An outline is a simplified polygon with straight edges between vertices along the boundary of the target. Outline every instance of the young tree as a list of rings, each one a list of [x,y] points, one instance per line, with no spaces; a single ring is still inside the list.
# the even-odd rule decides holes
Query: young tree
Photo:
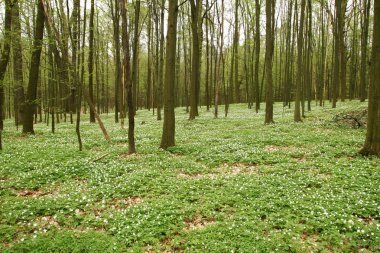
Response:
[[[274,123],[273,118],[273,75],[272,71],[273,67],[273,63],[274,41],[274,27],[275,5],[275,0],[266,0],[266,43],[265,66],[265,70],[266,92],[266,107],[265,124],[269,124]]]
[[[260,54],[261,45],[260,40],[260,15],[261,7],[260,0],[255,0],[256,9],[255,26],[255,72],[254,76],[255,90],[255,109],[257,114],[260,109],[260,93],[259,74]]]
[[[294,117],[294,121],[296,122],[300,122],[302,121],[301,116],[300,104],[302,95],[302,77],[304,69],[302,58],[303,54],[304,40],[304,30],[305,10],[306,2],[305,0],[301,0],[301,13],[299,29],[298,34],[298,40],[297,47],[298,51],[297,58],[297,73],[296,94],[295,106]]]
[[[115,83],[114,87],[115,95],[115,123],[119,123],[119,113],[122,109],[119,101],[121,99],[120,92],[123,87],[119,87],[121,86],[121,65],[120,42],[120,16],[119,5],[118,0],[110,0],[111,13],[113,22],[114,48],[115,70]]]
[[[193,120],[199,115],[198,110],[198,104],[199,92],[200,80],[201,58],[201,38],[202,16],[201,18],[202,10],[202,0],[190,0],[191,8],[191,27],[193,43],[192,50],[192,69],[191,76],[190,99],[190,115],[189,119]]]
[[[363,0],[363,7],[364,15],[362,15],[362,20],[361,25],[362,29],[361,40],[361,47],[360,80],[360,86],[359,90],[360,100],[362,102],[364,102],[367,96],[366,89],[367,91],[367,62],[368,42],[369,24],[369,20],[371,4],[371,0]]]
[[[94,23],[95,9],[95,5],[94,0],[91,0],[91,5],[90,20],[89,29],[90,33],[89,38],[89,51],[88,62],[89,82],[89,87],[88,85],[89,91],[89,99],[93,105],[94,103],[93,79],[94,77]],[[95,115],[93,110],[91,110],[90,113],[90,121],[91,123],[95,123]]]
[[[4,108],[4,79],[6,71],[10,56],[11,38],[11,32],[12,16],[11,12],[12,12],[11,0],[6,0],[5,3],[5,9],[4,32],[4,40],[3,49],[0,56],[0,151],[2,148],[2,140],[3,122],[4,114],[3,116]]]
[[[175,85],[175,80],[176,66],[175,62],[176,58],[177,28],[178,6],[178,0],[169,0],[169,10],[167,35],[166,52],[165,76],[164,91],[164,115],[163,130],[161,142],[161,148],[166,149],[175,145],[175,100],[175,91],[174,93]]]
[[[22,56],[21,33],[21,25],[19,7],[19,0],[14,0],[12,10],[12,44],[13,66],[13,71],[15,86],[14,90],[14,94],[15,102],[14,100],[15,118],[16,127],[23,122],[23,106],[25,99],[24,89],[23,82],[23,60]]]
[[[30,64],[29,80],[25,105],[25,113],[23,123],[23,133],[29,133],[34,134],[33,118],[36,107],[37,92],[37,88],[40,70],[40,59],[42,48],[44,31],[45,15],[44,9],[43,0],[38,0],[36,25],[34,37],[33,48]]]
[[[130,52],[130,47],[128,35],[128,25],[127,10],[127,6],[128,0],[119,0],[122,20],[122,44],[124,56],[123,65],[124,70],[123,71],[123,76],[124,86],[126,87],[127,93],[128,118],[129,123],[128,134],[128,154],[132,154],[136,153],[134,133],[135,123],[135,111],[133,97],[133,88],[131,80],[131,75]]]
[[[379,72],[380,66],[380,2],[375,0],[374,5],[374,22],[373,29],[372,52],[371,67],[369,91],[369,105],[368,114],[367,131],[366,140],[363,149],[359,152],[364,155],[377,155],[380,159],[380,70]]]

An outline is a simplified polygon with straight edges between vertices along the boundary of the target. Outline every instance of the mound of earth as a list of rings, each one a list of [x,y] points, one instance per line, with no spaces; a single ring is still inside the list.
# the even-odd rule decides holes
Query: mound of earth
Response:
[[[335,116],[334,115],[333,121],[340,126],[348,127],[353,128],[366,128],[367,122],[368,110],[366,109],[364,110],[358,110],[349,112],[341,113]]]

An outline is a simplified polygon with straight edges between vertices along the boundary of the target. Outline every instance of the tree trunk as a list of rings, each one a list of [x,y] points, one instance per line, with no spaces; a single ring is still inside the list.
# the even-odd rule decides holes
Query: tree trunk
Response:
[[[10,56],[10,52],[11,44],[10,46],[11,38],[12,13],[12,9],[11,0],[6,0],[5,3],[5,7],[4,30],[4,38],[3,51],[1,52],[0,59],[0,150],[2,150],[2,132],[4,127],[3,124],[4,114],[3,116],[4,110],[4,79],[7,67],[9,62]]]
[[[122,108],[120,108],[120,101],[121,97],[119,92],[121,87],[121,66],[120,43],[120,16],[119,5],[118,0],[111,0],[111,11],[113,19],[113,31],[114,39],[115,69],[115,82],[114,86],[115,92],[115,105],[114,103],[115,111],[115,123],[119,123],[119,113]],[[113,4],[113,1],[115,1],[115,4]]]
[[[364,102],[367,96],[367,63],[368,42],[369,24],[369,19],[371,4],[371,0],[363,0],[363,6],[364,14],[362,17],[362,21],[361,25],[362,29],[361,40],[361,61],[360,66],[361,64],[360,71],[360,92],[359,90],[360,98],[360,102]]]
[[[199,0],[190,0],[191,8],[191,27],[193,43],[192,46],[192,68],[191,75],[190,98],[190,114],[189,119],[193,121],[197,115],[198,117],[198,100],[199,94],[198,94],[200,83],[200,61],[201,57],[200,48],[200,33],[199,35],[201,23],[200,21],[201,9],[202,2]]]
[[[304,39],[304,30],[305,10],[306,2],[307,1],[303,0],[301,2],[301,10],[300,23],[298,33],[298,38],[297,47],[298,51],[297,56],[297,73],[296,94],[295,106],[294,117],[294,121],[297,122],[302,122],[301,115],[300,105],[302,93],[302,76],[304,72],[302,57],[303,53]]]
[[[21,33],[21,28],[19,8],[19,4],[18,0],[14,0],[13,4],[12,13],[12,43],[13,65],[13,72],[15,84],[14,87],[14,98],[15,122],[16,126],[23,123],[23,107],[25,100],[25,96],[23,82],[23,61],[22,56]]]
[[[372,50],[371,69],[371,75],[369,89],[369,105],[368,114],[367,131],[366,140],[363,148],[360,152],[364,155],[377,155],[380,159],[380,70],[379,72],[380,66],[380,2],[375,0],[374,5],[374,18]]]
[[[165,72],[164,95],[164,118],[162,138],[160,148],[166,149],[175,145],[175,100],[174,102],[175,94],[174,90],[175,88],[176,58],[176,44],[177,28],[178,6],[178,0],[169,0],[168,29],[166,49],[166,61]]]
[[[256,0],[256,10],[255,27],[256,25],[255,42],[256,46],[255,51],[255,72],[254,76],[255,90],[255,108],[257,114],[260,109],[260,87],[259,74],[260,54],[261,45],[260,40],[260,12],[261,9],[260,0]]]
[[[136,153],[135,144],[134,134],[135,122],[134,115],[135,117],[135,111],[133,97],[133,88],[132,84],[131,79],[130,50],[128,32],[127,4],[129,0],[119,0],[122,20],[122,39],[124,58],[123,62],[124,68],[123,75],[123,79],[127,92],[128,119],[129,123],[128,134],[128,154],[132,154]]]
[[[157,104],[157,120],[161,120],[162,118],[161,112],[162,106],[162,102],[164,75],[164,13],[166,0],[162,0],[161,3],[161,9],[160,30],[160,43],[159,60],[158,71],[159,69],[158,81],[158,85]]]
[[[89,29],[90,33],[89,38],[89,54],[88,58],[89,86],[89,99],[93,105],[94,103],[93,85],[94,67],[94,23],[95,7],[94,0],[91,0],[91,5],[90,20]],[[90,114],[90,121],[91,123],[95,123],[95,115],[93,111],[91,109]]]
[[[134,35],[132,48],[133,52],[132,67],[132,78],[133,96],[134,106],[135,110],[138,109],[138,84],[139,86],[138,77],[138,72],[139,46],[139,26],[140,12],[140,8],[141,2],[138,0],[135,3],[134,24]]]
[[[29,133],[34,134],[33,116],[36,108],[37,88],[39,75],[40,63],[40,59],[42,48],[44,29],[45,18],[44,7],[42,0],[39,0],[38,3],[37,12],[36,27],[34,37],[33,49],[31,59],[30,70],[26,101],[25,104],[25,113],[23,123],[23,133]]]
[[[273,62],[274,40],[274,32],[273,27],[274,29],[275,4],[275,0],[266,0],[266,48],[265,61],[265,65],[266,97],[266,107],[265,124],[269,124],[274,123],[273,118],[273,75],[272,71],[273,67]]]

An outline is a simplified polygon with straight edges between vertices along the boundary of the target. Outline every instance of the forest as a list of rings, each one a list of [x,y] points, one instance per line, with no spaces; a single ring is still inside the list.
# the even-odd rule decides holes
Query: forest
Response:
[[[0,0],[0,252],[380,252],[380,0],[49,0]]]

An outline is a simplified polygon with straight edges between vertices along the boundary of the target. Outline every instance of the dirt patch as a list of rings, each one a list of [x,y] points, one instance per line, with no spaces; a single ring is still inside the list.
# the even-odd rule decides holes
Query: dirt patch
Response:
[[[184,252],[184,250],[180,248],[174,246],[172,242],[173,242],[173,239],[169,237],[166,237],[158,243],[156,245],[154,249],[153,246],[148,246],[146,253],[154,253],[159,252],[163,253],[180,252]],[[155,249],[155,248],[159,248],[160,249]]]
[[[303,150],[304,149],[293,146],[282,146],[272,145],[268,145],[264,147],[264,151],[267,152],[276,152],[280,151],[295,152],[302,152]]]
[[[298,163],[304,163],[308,160],[304,157],[293,157],[292,160]]]
[[[227,164],[223,164],[217,168],[216,168],[215,172],[200,174],[201,173],[196,174],[180,173],[176,176],[179,178],[184,178],[188,179],[195,180],[207,179],[214,180],[220,177],[233,176],[235,176],[241,174],[258,174],[258,167],[257,165],[237,163],[232,165]]]
[[[250,164],[236,163],[237,164],[230,165],[226,164],[222,164],[218,169],[222,174],[227,175],[249,174],[254,174],[258,173],[258,166],[254,164]]]
[[[54,216],[41,216],[36,218],[35,222],[41,225],[42,226],[53,226],[58,227],[59,225],[59,224],[55,218]]]
[[[202,174],[195,174],[179,173],[177,176],[180,178],[184,178],[194,180],[209,179],[213,180],[217,178],[219,175],[214,173]]]
[[[304,233],[301,235],[301,239],[304,241],[307,241],[305,240],[310,239],[315,242],[318,242],[318,238],[316,237],[320,234],[317,232],[313,233],[315,234],[309,235],[308,233]]]
[[[143,202],[143,199],[138,197],[131,197],[127,198],[117,199],[112,200],[110,208],[120,210],[125,209],[134,205],[135,205],[139,204]]]
[[[60,229],[66,229],[74,232],[83,233],[93,231],[101,233],[105,233],[106,232],[105,227],[100,226],[94,227],[86,227],[82,225],[76,226],[77,227],[64,225],[63,224],[59,224],[55,216],[40,216],[35,219],[33,223],[30,223],[30,226],[33,226],[37,228],[46,228],[48,229],[54,227]],[[74,211],[76,215],[85,215],[87,214],[83,211],[78,209]],[[67,216],[68,219],[72,216]]]
[[[0,182],[5,182],[10,181],[10,178],[6,177],[0,177]]]
[[[48,195],[51,193],[49,192],[44,192],[40,190],[22,190],[20,191],[14,190],[15,194],[19,197],[28,197],[35,198],[43,196]]]
[[[136,154],[122,154],[118,156],[120,159],[127,160],[136,158],[140,158],[140,155],[135,153]]]
[[[201,217],[198,217],[190,220],[186,220],[185,222],[185,226],[183,230],[187,231],[196,230],[200,230],[212,225],[216,223],[215,222],[213,219],[205,219]]]

